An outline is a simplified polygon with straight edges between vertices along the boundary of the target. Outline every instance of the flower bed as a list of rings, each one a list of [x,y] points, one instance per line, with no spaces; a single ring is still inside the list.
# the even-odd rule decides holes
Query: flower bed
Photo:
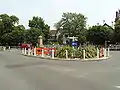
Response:
[[[77,48],[74,48],[70,46],[65,46],[57,49],[57,52],[56,57],[61,58],[66,58],[66,51],[66,49],[68,53],[67,54],[68,54],[68,58],[78,58],[83,59],[83,50],[85,50],[85,58],[95,58],[97,55],[97,48],[95,46],[89,45],[89,46]]]

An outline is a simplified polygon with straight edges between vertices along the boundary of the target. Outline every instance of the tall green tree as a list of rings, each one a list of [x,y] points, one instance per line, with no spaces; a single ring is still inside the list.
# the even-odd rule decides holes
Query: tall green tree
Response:
[[[5,45],[15,46],[19,44],[19,43],[23,43],[24,41],[24,37],[25,27],[22,25],[17,25],[19,26],[15,26],[11,32],[3,34],[1,38],[2,44]]]
[[[11,15],[13,16],[10,16],[6,14],[1,14],[0,17],[0,27],[1,35],[5,34],[3,33],[8,33],[12,31],[15,26],[15,24],[18,24],[19,22],[19,18],[15,16]]]
[[[86,40],[86,35],[85,37],[86,33],[85,35],[86,31],[86,20],[87,18],[83,15],[79,13],[80,14],[74,13],[63,13],[62,18],[59,22],[55,24],[55,28],[56,26],[57,30],[59,30],[59,31],[62,35],[66,35],[71,36],[79,37],[79,41],[81,42],[85,42]]]
[[[113,32],[115,32],[110,28],[106,26],[96,25],[98,26],[93,26],[90,28],[89,29],[87,35],[87,40],[91,42],[91,43],[98,44],[103,44],[104,46],[105,41],[111,41],[113,36]]]
[[[42,31],[37,28],[31,28],[25,31],[25,40],[27,43],[31,43],[35,46],[36,46],[38,42],[38,38],[41,34],[43,37],[43,33],[41,32]]]
[[[115,29],[114,33],[113,42],[120,42],[120,38],[119,40],[120,36],[120,20],[118,19],[115,23]]]
[[[30,30],[34,30],[37,32],[38,31],[39,36],[42,35],[44,39],[44,42],[47,42],[50,36],[49,34],[50,26],[49,26],[46,24],[45,24],[44,20],[40,17],[35,17],[35,16],[31,19],[33,20],[29,20],[29,24]],[[36,29],[37,30],[35,30],[35,29]]]
[[[6,14],[1,14],[0,17],[0,41],[1,45],[18,45],[18,43],[22,43],[24,40],[24,33],[25,27],[22,25],[18,25],[19,23],[19,18],[13,15],[10,16]]]

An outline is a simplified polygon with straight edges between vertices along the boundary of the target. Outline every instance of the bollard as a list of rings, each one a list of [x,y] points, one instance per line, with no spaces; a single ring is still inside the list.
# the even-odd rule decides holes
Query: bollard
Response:
[[[66,59],[68,59],[68,50],[66,50]]]
[[[24,48],[22,48],[22,54],[24,54]]]
[[[9,52],[10,50],[10,45],[9,47]]]
[[[27,54],[26,47],[25,49],[24,52],[25,50],[24,54],[26,55]]]
[[[42,49],[42,57],[44,57],[44,49]]]
[[[106,57],[106,49],[104,47],[104,57]]]
[[[83,50],[83,58],[85,61],[85,50]]]
[[[99,49],[97,47],[97,58],[99,58]]]
[[[109,57],[110,55],[110,49],[108,48],[107,56]]]
[[[54,50],[52,50],[52,58],[54,58]]]
[[[34,56],[36,56],[36,46],[34,49]]]
[[[28,51],[28,55],[30,55],[30,51],[31,51],[29,47]]]
[[[3,47],[3,51],[7,50],[6,49],[6,47]]]
[[[31,55],[33,55],[33,49],[31,49]]]

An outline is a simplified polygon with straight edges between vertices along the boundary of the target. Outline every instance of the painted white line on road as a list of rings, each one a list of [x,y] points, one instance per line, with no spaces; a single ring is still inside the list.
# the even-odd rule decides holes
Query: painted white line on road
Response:
[[[120,88],[120,86],[115,86],[116,88]]]
[[[120,70],[120,68],[115,68],[118,70]]]
[[[83,78],[87,77],[88,73],[82,73],[84,74],[78,76],[76,77]]]
[[[84,75],[81,75],[79,76],[76,77],[83,78],[87,76]]]

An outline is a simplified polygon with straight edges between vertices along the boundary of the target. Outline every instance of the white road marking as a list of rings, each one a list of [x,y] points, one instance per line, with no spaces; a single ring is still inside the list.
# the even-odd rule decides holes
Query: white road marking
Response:
[[[83,78],[87,76],[84,75],[81,75],[79,76],[76,77]]]
[[[120,88],[120,86],[115,86],[116,88]]]
[[[82,73],[84,74],[78,76],[76,77],[83,78],[87,77],[88,73]]]
[[[115,68],[118,70],[120,70],[120,68]]]

